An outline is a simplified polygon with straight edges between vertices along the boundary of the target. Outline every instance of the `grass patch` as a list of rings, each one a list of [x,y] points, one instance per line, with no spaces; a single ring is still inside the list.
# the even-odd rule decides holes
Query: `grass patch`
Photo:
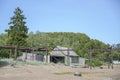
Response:
[[[74,74],[74,72],[58,72],[60,73],[55,73],[53,74],[60,75],[65,75],[68,74],[66,75],[73,74]]]
[[[102,74],[106,72],[104,72],[80,72],[83,74]]]
[[[0,66],[2,66],[14,64],[17,63],[15,64],[19,66],[20,64],[20,66],[31,65],[37,66],[44,65],[55,65],[52,63],[46,63],[39,61],[17,61],[17,62],[11,59],[1,59],[0,62]]]
[[[6,61],[0,61],[0,65],[7,65],[10,64]]]
[[[73,76],[74,72],[58,72],[53,74],[60,75],[71,75],[72,74]],[[106,72],[104,72],[81,72],[81,74],[102,74]]]

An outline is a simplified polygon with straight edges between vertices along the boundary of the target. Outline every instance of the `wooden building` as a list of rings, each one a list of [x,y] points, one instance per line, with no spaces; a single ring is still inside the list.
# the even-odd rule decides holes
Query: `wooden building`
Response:
[[[50,55],[50,62],[59,63],[65,63],[63,64],[71,66],[75,65],[82,66],[82,67],[85,66],[85,58],[82,58],[77,55],[77,53],[76,53],[70,48],[58,46],[55,48],[54,48]]]

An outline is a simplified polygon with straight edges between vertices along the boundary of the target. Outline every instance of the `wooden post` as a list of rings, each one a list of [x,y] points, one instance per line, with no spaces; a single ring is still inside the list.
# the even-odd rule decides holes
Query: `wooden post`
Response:
[[[27,61],[27,51],[23,54],[25,54],[25,59],[23,60]]]
[[[14,69],[17,62],[17,46],[13,46],[15,47],[15,52],[14,57],[15,63],[10,65],[13,66],[14,67]]]
[[[70,66],[70,56],[69,49],[68,47],[67,58],[67,65]]]
[[[90,48],[88,52],[89,60],[89,68],[92,69],[92,64],[91,66],[92,62],[92,52]]]
[[[112,51],[112,47],[110,47],[110,64],[112,70],[113,68],[113,60]]]
[[[50,55],[48,53],[47,58],[48,59],[47,62],[50,63]]]
[[[111,48],[111,68],[113,69],[114,68],[113,63],[113,59],[112,50],[112,46]]]
[[[107,52],[107,63],[108,63],[108,69],[110,69],[110,57],[109,58],[110,54],[109,54],[109,51]],[[108,49],[109,50],[109,49]]]
[[[34,49],[32,47],[32,60],[34,60]]]
[[[17,57],[17,46],[15,46],[15,53],[14,57],[16,58],[14,58],[16,61]]]
[[[111,47],[109,48],[108,49],[108,69],[111,69],[109,68],[113,69],[113,61],[112,63],[113,59],[112,52],[112,47]]]
[[[45,64],[46,62],[46,55],[44,55],[44,60],[43,60]]]
[[[48,61],[48,52],[46,48],[46,53],[44,57],[44,62],[47,63]]]
[[[11,59],[12,50],[10,49],[9,59],[10,57]]]

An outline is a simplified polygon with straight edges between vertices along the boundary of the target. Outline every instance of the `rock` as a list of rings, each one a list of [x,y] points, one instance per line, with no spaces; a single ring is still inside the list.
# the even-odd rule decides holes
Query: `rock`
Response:
[[[75,76],[81,76],[83,75],[79,72],[75,72],[74,75]]]
[[[103,69],[102,65],[101,67],[100,65],[100,69]]]

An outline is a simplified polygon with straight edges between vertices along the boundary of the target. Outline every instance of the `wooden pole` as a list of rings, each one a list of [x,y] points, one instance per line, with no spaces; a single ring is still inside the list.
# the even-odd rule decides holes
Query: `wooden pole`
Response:
[[[11,59],[12,50],[10,49],[9,59],[10,57]]]
[[[92,52],[90,48],[88,52],[89,60],[89,68],[92,69]]]
[[[112,66],[111,64],[112,70],[114,68],[113,64],[113,60],[112,49],[111,50],[111,58],[112,64],[111,62]]]
[[[34,60],[34,49],[32,47],[32,60]]]
[[[68,47],[67,58],[67,65],[70,66],[70,54],[69,49]]]
[[[111,69],[109,68],[113,69],[113,61],[112,63],[113,59],[112,52],[112,47],[111,47],[109,48],[108,49],[108,69]]]
[[[16,61],[17,57],[17,46],[15,46],[15,58],[14,58]]]
[[[47,64],[48,60],[48,50],[46,48],[46,61],[45,61]]]

